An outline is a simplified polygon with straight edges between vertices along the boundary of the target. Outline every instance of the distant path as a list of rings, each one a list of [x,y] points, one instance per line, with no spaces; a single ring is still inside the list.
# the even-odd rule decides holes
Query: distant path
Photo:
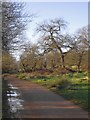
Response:
[[[22,94],[20,94],[20,99],[24,100],[23,105],[24,109],[20,110],[19,109],[18,118],[22,117],[20,118],[88,118],[88,112],[85,111],[78,106],[75,105],[69,101],[64,99],[64,98],[50,91],[42,86],[36,84],[29,81],[21,80],[17,78],[16,79],[13,75],[8,77],[7,77],[9,82],[15,87],[18,87],[18,91]]]

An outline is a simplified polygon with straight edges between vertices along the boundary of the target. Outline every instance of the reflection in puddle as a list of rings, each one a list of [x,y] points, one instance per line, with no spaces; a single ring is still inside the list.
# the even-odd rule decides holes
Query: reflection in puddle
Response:
[[[20,96],[20,93],[17,93],[17,92],[13,90],[14,91],[11,90],[9,91],[7,91],[7,96],[10,97],[16,97]]]
[[[17,89],[15,90],[19,89],[17,87],[13,87],[11,83],[8,84],[8,85],[10,89],[15,89],[13,90]]]
[[[9,90],[7,92],[8,101],[10,108],[10,112],[13,113],[17,113],[18,111],[19,110],[24,109],[22,104],[23,104],[24,101],[21,99],[19,99],[20,94],[17,87],[13,87],[11,83],[8,84]]]
[[[22,103],[23,102],[25,101],[22,100],[17,98],[11,97],[12,98],[8,98],[8,100],[10,107],[10,111],[13,113],[15,113],[19,110],[24,109]]]

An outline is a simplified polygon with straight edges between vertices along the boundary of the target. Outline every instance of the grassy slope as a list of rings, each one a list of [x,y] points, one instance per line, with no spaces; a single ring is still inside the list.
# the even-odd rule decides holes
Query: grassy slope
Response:
[[[88,81],[88,77],[87,72],[82,72],[84,73],[77,73],[71,74],[71,73],[63,75],[54,76],[48,75],[47,76],[37,75],[37,76],[29,74],[28,75],[26,74],[19,74],[18,77],[21,78],[25,79],[26,80],[30,80],[34,82],[42,85],[59,94],[68,99],[72,101],[76,104],[77,104],[83,108],[87,110],[88,108],[88,90],[90,87],[87,86],[89,86]]]

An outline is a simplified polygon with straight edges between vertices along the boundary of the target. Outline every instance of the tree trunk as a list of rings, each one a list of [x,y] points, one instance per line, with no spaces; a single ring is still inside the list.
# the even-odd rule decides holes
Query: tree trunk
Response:
[[[47,61],[45,59],[44,65],[44,69],[47,69]]]
[[[24,72],[28,72],[27,71],[26,67],[23,62],[22,63],[24,71]]]
[[[52,60],[52,67],[51,65],[52,71],[55,67],[55,60],[56,59]]]
[[[82,55],[83,57],[82,53],[79,57],[78,66],[77,64],[78,68],[78,73],[80,70],[81,63],[82,61]]]
[[[24,64],[22,58],[20,58],[24,71],[25,72],[27,72],[26,66]]]
[[[65,68],[65,58],[63,52],[61,55],[61,60],[62,68]]]
[[[37,70],[36,69],[36,62],[35,62],[32,68],[33,71]]]

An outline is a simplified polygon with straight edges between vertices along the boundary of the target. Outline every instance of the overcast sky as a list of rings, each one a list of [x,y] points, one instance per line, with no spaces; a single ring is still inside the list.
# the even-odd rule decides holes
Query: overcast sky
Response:
[[[36,41],[37,37],[35,34],[36,23],[37,24],[38,24],[43,21],[46,20],[52,19],[55,18],[62,18],[66,21],[68,22],[68,27],[67,31],[72,34],[75,33],[75,32],[77,29],[82,27],[88,25],[88,2],[28,2],[26,7],[27,11],[32,13],[36,13],[37,17],[33,19],[35,20],[30,24],[30,27],[28,24],[27,35],[28,40],[30,40],[34,42]]]

